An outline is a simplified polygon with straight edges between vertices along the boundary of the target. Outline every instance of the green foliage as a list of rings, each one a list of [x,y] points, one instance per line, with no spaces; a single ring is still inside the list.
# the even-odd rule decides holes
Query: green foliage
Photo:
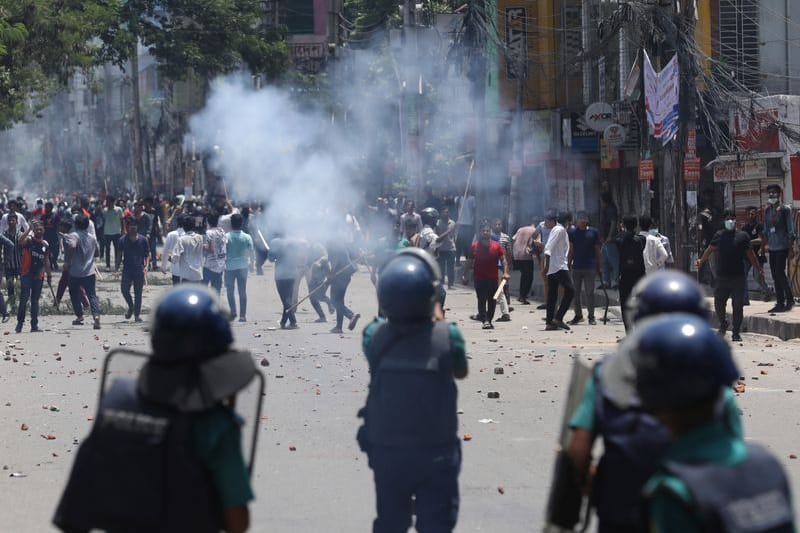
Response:
[[[116,0],[114,8],[117,16],[116,24],[108,26],[100,35],[103,59],[122,66],[131,58],[138,37],[158,62],[160,72],[170,80],[183,80],[194,75],[204,79],[231,72],[245,64],[254,74],[264,74],[267,79],[275,79],[286,70],[288,58],[288,48],[283,31],[265,27],[262,20],[260,2],[256,0]]]

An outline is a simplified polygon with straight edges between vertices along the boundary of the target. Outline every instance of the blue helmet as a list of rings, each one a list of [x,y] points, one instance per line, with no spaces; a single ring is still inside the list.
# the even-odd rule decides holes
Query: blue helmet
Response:
[[[418,248],[407,248],[397,252],[386,261],[380,270],[377,288],[379,304],[385,315],[391,322],[414,322],[430,319],[439,289],[441,277],[439,266],[430,254]]]
[[[705,320],[709,319],[709,307],[702,289],[696,281],[685,273],[675,270],[661,270],[644,277],[633,288],[628,305],[633,323],[652,316],[667,313],[677,312],[693,314]]]
[[[191,360],[201,360],[221,354],[229,348],[233,341],[233,337],[227,314],[221,307],[216,295],[203,286],[194,284],[184,284],[168,291],[160,300],[155,311],[151,328],[151,342],[154,353],[154,359],[166,362],[181,362]]]
[[[728,344],[709,326],[708,322],[696,316],[684,313],[673,313],[645,320],[624,343],[621,347],[622,352],[630,357],[636,372],[636,388],[643,407],[648,410],[656,410],[664,408],[684,408],[703,401],[715,398],[723,388],[732,385],[739,375]]]

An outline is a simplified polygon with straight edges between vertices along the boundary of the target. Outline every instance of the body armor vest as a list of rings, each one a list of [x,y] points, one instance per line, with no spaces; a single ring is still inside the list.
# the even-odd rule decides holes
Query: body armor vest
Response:
[[[787,478],[780,464],[765,448],[753,444],[747,444],[747,458],[736,465],[667,462],[664,468],[668,473],[678,478],[687,486],[693,499],[692,508],[703,524],[703,531],[714,533],[794,533],[792,506]]]
[[[452,444],[457,439],[457,390],[453,375],[453,357],[451,353],[449,335],[449,324],[445,322],[428,323],[410,330],[403,330],[385,321],[376,328],[368,349],[373,368],[365,412],[366,439],[370,445],[393,447],[420,447]]]
[[[222,505],[210,475],[194,456],[191,447],[192,415],[157,406],[141,399],[137,393],[135,379],[116,379],[104,397],[90,434],[80,447],[66,488],[53,522],[64,531],[71,532],[99,529],[116,532],[172,532],[177,531],[220,532],[222,524]]]

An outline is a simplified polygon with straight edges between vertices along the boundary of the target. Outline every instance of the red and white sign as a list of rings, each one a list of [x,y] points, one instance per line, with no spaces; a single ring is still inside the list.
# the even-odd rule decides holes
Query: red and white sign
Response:
[[[685,157],[683,164],[683,170],[684,174],[683,178],[685,182],[700,182],[700,158],[694,157]]]
[[[766,179],[767,175],[766,168],[766,159],[757,159],[755,160],[749,160],[738,163],[734,161],[725,163],[719,163],[714,166],[714,171],[713,176],[714,182],[727,182],[747,180],[755,180]]]
[[[654,178],[654,163],[652,159],[648,159],[644,160],[639,160],[639,181],[652,181]]]
[[[693,127],[688,129],[687,133],[686,148],[686,153],[688,157],[692,158],[696,157],[696,128]]]

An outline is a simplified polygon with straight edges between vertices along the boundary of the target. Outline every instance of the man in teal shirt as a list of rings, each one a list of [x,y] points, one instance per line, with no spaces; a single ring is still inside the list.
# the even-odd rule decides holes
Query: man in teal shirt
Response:
[[[227,242],[226,246],[225,287],[232,320],[237,317],[237,313],[234,290],[238,288],[239,304],[239,311],[238,316],[240,322],[246,322],[247,299],[246,290],[249,264],[253,257],[254,248],[252,239],[248,234],[242,231],[243,219],[241,214],[236,213],[231,216],[231,231],[226,234]]]

